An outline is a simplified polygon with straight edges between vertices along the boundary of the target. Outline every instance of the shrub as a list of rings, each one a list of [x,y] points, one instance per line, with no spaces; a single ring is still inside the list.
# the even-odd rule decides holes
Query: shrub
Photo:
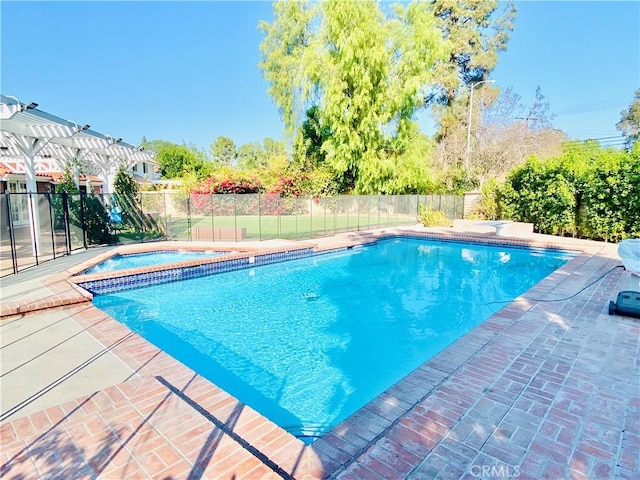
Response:
[[[560,235],[568,233],[575,233],[576,218],[577,214],[576,191],[573,174],[562,161],[548,162],[544,164],[535,158],[531,158],[523,165],[513,170],[508,176],[501,193],[503,200],[502,208],[505,217],[518,221],[533,223],[536,232]]]
[[[234,194],[256,194],[261,192],[263,188],[259,180],[242,176],[228,176],[225,178],[209,177],[193,186],[190,191],[190,205],[192,213],[197,214],[223,216],[257,214],[258,210],[258,201],[255,195],[237,201]]]
[[[490,178],[481,186],[481,196],[479,202],[474,204],[468,217],[478,219],[494,220],[502,218],[501,205],[501,185],[496,178]]]
[[[135,180],[123,167],[120,167],[115,175],[114,184],[114,194],[111,199],[112,206],[118,206],[122,210],[121,223],[118,228],[124,230],[136,230],[145,228],[145,217],[141,209],[140,192],[139,184]]]
[[[428,207],[424,205],[420,205],[419,210],[418,221],[426,227],[443,226],[452,226],[451,220],[447,217],[445,213],[441,211],[435,211]]]
[[[87,241],[88,244],[104,244],[111,242],[111,237],[108,226],[109,217],[107,212],[100,200],[97,196],[92,194],[88,195],[84,195],[84,225],[86,229]],[[77,226],[80,226],[79,215],[74,212],[70,216],[77,221]],[[71,210],[75,208],[75,202],[72,202]]]
[[[611,241],[618,241],[628,237],[640,236],[640,148],[630,152],[600,149],[589,144],[589,148],[573,149],[559,157],[543,163],[533,157],[511,172],[499,194],[499,205],[505,218],[533,223],[537,232],[563,235],[568,233],[587,238]]]
[[[628,237],[640,237],[640,157],[630,154],[605,159],[587,173],[582,196],[582,205],[580,222],[581,234],[591,238],[618,241]]]
[[[230,177],[222,179],[215,177],[209,177],[197,184],[191,189],[191,193],[204,194],[239,194],[260,193],[263,189],[259,180],[254,178]]]
[[[71,169],[66,168],[61,181],[57,187],[57,193],[51,196],[52,207],[55,213],[54,229],[64,228],[64,206],[68,207],[69,223],[76,228],[71,231],[74,236],[83,229],[86,233],[87,244],[100,244],[109,243],[111,239],[109,231],[109,217],[106,209],[98,197],[92,193],[86,194],[80,192],[73,179]],[[75,238],[74,242],[79,242],[80,238]]]

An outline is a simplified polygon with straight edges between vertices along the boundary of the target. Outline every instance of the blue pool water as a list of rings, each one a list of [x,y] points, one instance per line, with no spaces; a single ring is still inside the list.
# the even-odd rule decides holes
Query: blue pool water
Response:
[[[376,245],[173,283],[96,296],[93,304],[292,433],[308,441],[331,428],[481,322],[501,307],[487,302],[512,300],[563,264],[572,256],[568,253],[409,239],[383,240]]]
[[[132,254],[116,255],[105,261],[98,264],[91,268],[84,271],[83,274],[87,274],[105,272],[158,265],[213,257],[229,253],[227,252],[203,251],[157,251],[148,253]]]

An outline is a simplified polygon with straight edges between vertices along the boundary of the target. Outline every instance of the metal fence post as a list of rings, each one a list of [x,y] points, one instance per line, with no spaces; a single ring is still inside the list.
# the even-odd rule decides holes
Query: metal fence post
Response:
[[[30,210],[30,226],[32,234],[33,248],[35,259],[36,265],[39,265],[39,254],[38,250],[39,236],[39,225],[36,225],[35,221],[36,219],[36,215],[34,201],[32,195],[35,195],[31,192],[27,192],[27,206]]]
[[[62,197],[63,213],[63,219],[65,234],[65,240],[66,252],[68,256],[71,252],[72,247],[71,244],[70,219],[69,211],[68,198],[68,193],[61,193]]]
[[[169,224],[169,220],[167,214],[167,207],[166,192],[162,192],[163,204],[164,217],[165,229],[165,233],[168,237],[169,235],[169,230],[170,232]]]
[[[192,227],[191,212],[191,208],[190,195],[188,195],[187,198],[186,202],[187,210],[187,233],[189,241],[192,241]]]
[[[83,248],[87,249],[87,226],[85,220],[85,208],[84,195],[81,191],[79,194],[80,198],[80,221],[82,228],[83,244]]]
[[[210,214],[211,216],[211,231],[212,241],[215,241],[215,221],[214,216],[215,218],[214,211],[214,197],[212,193],[209,193]]]
[[[309,197],[309,201],[308,199],[309,205],[310,225],[310,237],[308,238],[314,238],[313,221],[313,206],[314,200],[313,202],[313,197]]]
[[[346,211],[347,215],[346,222],[346,231],[348,232],[350,231],[349,220],[349,212],[350,208],[347,206]]]
[[[51,196],[49,192],[45,193],[48,203],[49,209],[51,236],[53,255],[54,260],[56,257],[56,248],[57,248],[55,240],[54,224],[53,209],[51,200]]]
[[[258,217],[259,237],[259,241],[263,240],[262,239],[261,232],[261,194],[259,193],[257,193],[258,203]]]
[[[281,217],[280,204],[281,198],[280,200],[279,194],[276,198],[276,209],[278,221],[278,238],[282,237],[281,236]]]
[[[234,206],[234,238],[237,243],[237,196],[234,192],[233,196]]]
[[[323,235],[321,236],[326,237],[327,235],[326,216],[326,212],[327,208],[326,202],[323,202]]]

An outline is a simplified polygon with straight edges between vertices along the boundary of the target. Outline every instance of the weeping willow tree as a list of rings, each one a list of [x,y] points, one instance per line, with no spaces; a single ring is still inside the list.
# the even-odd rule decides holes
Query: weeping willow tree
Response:
[[[265,36],[261,45],[262,61],[260,66],[270,86],[269,92],[280,110],[287,132],[298,139],[307,131],[323,132],[314,139],[314,162],[320,160],[333,171],[342,190],[353,190],[359,193],[410,193],[426,189],[429,174],[426,156],[430,147],[416,125],[415,112],[424,105],[424,98],[435,83],[433,73],[435,64],[446,59],[449,51],[428,4],[418,1],[405,6],[394,6],[384,13],[374,0],[353,1],[329,0],[314,2],[279,0],[274,5],[274,23],[261,22],[260,27]],[[314,129],[310,129],[306,112],[313,112]]]

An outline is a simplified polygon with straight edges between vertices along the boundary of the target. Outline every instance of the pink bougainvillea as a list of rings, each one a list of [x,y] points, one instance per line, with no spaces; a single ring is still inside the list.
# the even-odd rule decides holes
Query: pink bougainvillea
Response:
[[[215,177],[209,177],[193,187],[190,196],[192,211],[205,215],[227,216],[238,215],[280,215],[303,214],[307,212],[306,203],[296,201],[296,198],[304,195],[304,185],[308,178],[305,174],[291,177],[280,175],[277,185],[268,193],[262,193],[264,189],[259,179],[233,178],[219,179]]]

